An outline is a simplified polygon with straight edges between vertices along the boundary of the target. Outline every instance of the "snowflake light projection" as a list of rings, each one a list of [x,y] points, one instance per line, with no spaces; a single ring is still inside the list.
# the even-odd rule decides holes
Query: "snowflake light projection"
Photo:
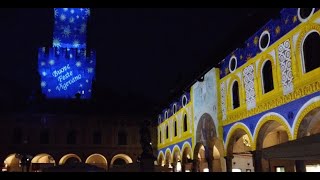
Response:
[[[60,98],[58,99],[74,98],[77,93],[81,94],[81,98],[86,99],[91,98],[92,86],[92,81],[95,75],[96,55],[94,51],[86,51],[86,36],[87,20],[90,14],[90,8],[54,8],[54,13],[55,23],[53,37],[53,48],[44,48],[46,47],[39,48],[38,61],[38,68],[41,79],[41,84],[42,92],[49,98]]]

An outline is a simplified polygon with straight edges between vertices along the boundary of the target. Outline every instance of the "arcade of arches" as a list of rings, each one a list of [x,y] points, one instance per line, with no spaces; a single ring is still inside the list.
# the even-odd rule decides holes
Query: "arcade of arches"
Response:
[[[210,116],[204,115],[200,120],[197,127],[196,138],[196,144],[193,150],[189,145],[181,149],[174,147],[172,153],[168,148],[165,153],[160,154],[158,160],[158,164],[165,167],[173,168],[173,171],[179,171],[188,172],[192,171],[201,172],[255,172],[271,172],[284,171],[288,172],[303,171],[320,171],[314,169],[320,165],[319,155],[313,157],[307,154],[303,154],[303,159],[297,157],[287,158],[281,158],[281,154],[288,154],[288,152],[282,152],[280,146],[290,142],[292,144],[292,152],[296,148],[300,146],[297,140],[306,136],[320,135],[320,106],[307,113],[302,119],[300,123],[296,123],[297,137],[294,138],[288,124],[278,118],[265,118],[260,120],[257,126],[257,130],[253,136],[246,127],[236,126],[232,131],[228,138],[225,147],[221,140],[217,138],[215,126]],[[319,146],[313,143],[313,148],[320,148],[320,143],[316,142]],[[176,166],[181,163],[181,169]],[[272,152],[268,153],[270,148],[272,148]],[[270,156],[273,152],[274,156]]]
[[[61,157],[59,161],[55,160],[50,154],[42,153],[32,157],[29,169],[26,170],[20,165],[21,161],[20,155],[16,153],[15,153],[8,155],[6,159],[4,161],[4,167],[1,171],[17,172],[21,172],[25,171],[34,172],[40,171],[44,168],[58,165],[85,162],[85,163],[93,165],[98,167],[103,168],[107,171],[108,169],[113,167],[115,166],[119,166],[124,165],[129,163],[133,163],[132,159],[127,155],[125,154],[118,154],[114,156],[109,165],[105,156],[102,155],[97,153],[89,155],[84,162],[83,160],[76,154],[72,154],[74,153],[67,154],[62,157]]]

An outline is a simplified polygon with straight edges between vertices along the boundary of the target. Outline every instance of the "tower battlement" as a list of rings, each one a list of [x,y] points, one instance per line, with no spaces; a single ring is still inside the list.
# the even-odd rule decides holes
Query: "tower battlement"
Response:
[[[38,53],[38,67],[41,78],[41,83],[42,93],[46,95],[49,98],[67,99],[72,98],[76,98],[79,94],[82,99],[87,99],[91,98],[92,88],[92,80],[94,79],[96,62],[96,52],[93,50],[86,50],[86,38],[87,20],[90,15],[90,8],[54,8],[54,16],[55,20],[54,24],[53,41],[53,47],[40,47]]]
[[[62,59],[60,58],[67,59],[73,59],[86,60],[88,61],[92,60],[95,61],[91,63],[95,63],[96,55],[96,54],[95,50],[91,50],[74,48],[62,48],[44,47],[40,47],[38,51],[38,58],[44,59],[48,58],[55,59]]]

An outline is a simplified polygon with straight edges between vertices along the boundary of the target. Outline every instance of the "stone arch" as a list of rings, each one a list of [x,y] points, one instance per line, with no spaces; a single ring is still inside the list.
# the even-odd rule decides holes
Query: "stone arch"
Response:
[[[226,150],[227,152],[227,156],[233,156],[234,153],[243,153],[252,151],[252,143],[248,137],[249,137],[246,131],[243,129],[237,128],[232,134],[228,142]],[[249,139],[249,143],[244,141],[248,141]]]
[[[172,162],[175,163],[180,160],[181,160],[181,153],[180,149],[178,145],[176,145],[173,147],[172,154]]]
[[[193,157],[195,160],[194,168],[198,168],[195,166],[199,166],[196,164],[199,163],[200,168],[200,172],[202,168],[207,168],[210,170],[208,171],[213,171],[213,154],[214,140],[217,136],[217,130],[213,119],[210,114],[206,113],[203,114],[202,114],[197,125],[196,134],[196,145],[194,151],[194,155]],[[205,152],[205,157],[198,158],[198,154],[202,152],[201,149]],[[203,145],[204,149],[202,149]]]
[[[227,171],[231,172],[235,169],[239,169],[244,170],[248,169],[253,170],[253,166],[252,151],[252,137],[250,132],[248,128],[245,124],[241,123],[235,123],[231,128],[227,136],[226,145],[225,152],[226,150],[226,157],[227,163],[226,161]]]
[[[259,120],[255,128],[254,134],[253,137],[254,142],[253,145],[253,150],[257,149],[258,138],[259,132],[260,132],[262,127],[269,121],[273,121],[278,123],[283,126],[284,129],[287,134],[288,138],[288,140],[292,140],[292,135],[290,130],[290,126],[283,116],[280,115],[280,114],[272,112],[271,112],[262,116]]]
[[[169,167],[170,169],[172,161],[171,160],[171,152],[169,148],[167,148],[165,152],[165,167]]]
[[[31,161],[31,163],[51,163],[55,164],[55,162],[54,158],[50,155],[45,153],[40,153],[42,154],[39,154],[35,156],[34,157]]]
[[[102,155],[97,153],[93,154],[92,154],[86,159],[85,163],[97,166],[97,167],[101,167],[102,168],[107,169],[108,165],[107,159]]]
[[[208,168],[208,164],[206,158],[206,149],[203,143],[198,142],[195,146],[194,149],[193,153],[194,151],[193,160],[194,158],[193,165],[193,171],[196,172],[204,172],[202,171],[206,168]]]
[[[69,162],[71,163],[82,162],[81,158],[77,155],[75,154],[67,154],[63,156],[59,161],[59,165],[66,164],[64,163],[69,163]]]
[[[8,155],[4,161],[4,165],[7,169],[7,171],[12,172],[21,172],[22,170],[20,166],[20,160],[17,156],[19,155],[17,153],[13,153],[13,154]]]
[[[317,119],[309,119],[312,118],[313,117],[309,115],[316,115],[313,113],[316,113],[320,108],[320,96],[318,96],[311,99],[302,106],[298,112],[293,123],[293,138],[296,139],[299,137],[301,137],[307,135],[308,131],[308,128],[312,127],[310,123],[316,123],[312,125],[314,126],[317,124],[318,120]],[[305,132],[302,132],[303,128],[304,129],[307,128]]]
[[[252,146],[253,142],[253,140],[252,135],[249,129],[245,124],[241,123],[235,123],[229,130],[227,135],[225,145],[224,143],[225,154],[226,156],[228,152],[227,152],[229,141],[230,143],[230,139],[234,133],[240,129],[244,131],[248,136],[250,142]]]
[[[54,158],[49,154],[45,153],[40,153],[42,154],[39,154],[35,156],[34,157],[31,161],[31,169],[34,171],[40,170],[41,168],[40,164],[46,164],[46,166],[55,166],[56,164],[56,162]]]
[[[196,138],[196,143],[200,143],[206,145],[204,146],[212,145],[214,136],[215,137],[217,137],[216,127],[214,123],[213,119],[208,113],[204,113],[200,118],[198,124],[197,123]]]
[[[165,159],[163,151],[160,151],[159,155],[158,156],[158,165],[163,166],[165,165]]]
[[[118,154],[114,156],[111,161],[110,166],[111,167],[113,167],[116,161],[119,159],[122,161],[123,159],[124,163],[126,163],[124,164],[133,163],[132,159],[127,155],[125,154]],[[120,163],[122,166],[123,162]]]
[[[187,142],[184,142],[184,143],[182,147],[182,170],[184,173],[187,169],[187,171],[191,171],[192,169],[192,159],[193,157],[191,145]]]
[[[182,152],[181,150],[182,154],[183,157],[183,153],[188,151],[188,153],[190,157],[188,158],[192,159],[193,158],[192,149],[192,148],[189,142],[184,142],[182,148]]]
[[[254,137],[256,149],[255,153],[258,154],[264,149],[273,146],[284,143],[290,140],[292,140],[292,138],[289,127],[287,122],[281,115],[274,113],[268,113],[262,117],[256,127],[255,135]],[[274,171],[274,167],[277,166],[276,164],[280,163],[279,165],[284,165],[284,163],[286,167],[292,167],[293,169],[294,163],[289,160],[281,160],[281,162],[271,159],[267,160],[262,157],[264,156],[260,156],[255,159],[256,167],[256,171],[257,171],[267,172]]]

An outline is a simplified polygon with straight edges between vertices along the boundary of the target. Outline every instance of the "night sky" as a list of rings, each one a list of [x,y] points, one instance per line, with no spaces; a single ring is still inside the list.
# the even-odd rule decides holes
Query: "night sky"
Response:
[[[185,9],[179,8],[92,8],[89,20],[87,38],[88,48],[94,48],[97,53],[96,82],[93,91],[94,95],[93,104],[95,108],[105,112],[125,114],[136,114],[156,119],[158,114],[173,101],[181,96],[184,90],[187,90],[200,75],[214,66],[232,51],[242,46],[244,41],[258,30],[271,19],[280,17],[280,8],[267,9],[241,8],[191,8]],[[33,91],[40,87],[40,81],[37,75],[37,53],[39,47],[52,46],[53,21],[53,8],[21,8],[17,9],[0,9],[1,62],[0,79],[1,84],[0,93],[0,104],[3,110],[9,111],[17,107],[24,108]]]

